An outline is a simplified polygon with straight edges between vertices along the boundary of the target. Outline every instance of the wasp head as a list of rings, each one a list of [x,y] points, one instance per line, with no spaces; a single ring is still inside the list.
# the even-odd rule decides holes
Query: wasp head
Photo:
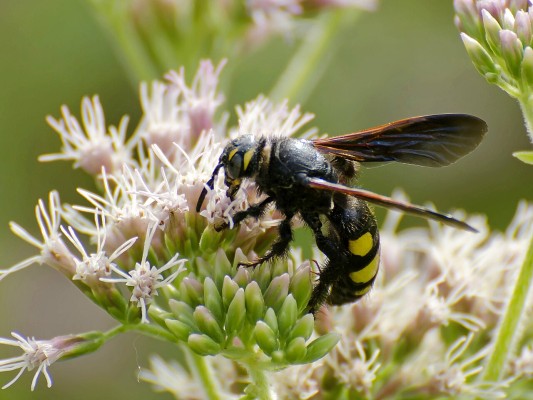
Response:
[[[253,135],[244,135],[233,140],[226,145],[217,165],[214,170],[211,178],[206,184],[211,190],[214,186],[214,182],[218,173],[220,168],[224,168],[225,176],[225,183],[228,187],[227,196],[233,199],[241,184],[242,178],[254,176],[258,168],[258,143],[256,139]],[[197,204],[197,211],[199,211],[207,193],[207,188],[204,187]]]

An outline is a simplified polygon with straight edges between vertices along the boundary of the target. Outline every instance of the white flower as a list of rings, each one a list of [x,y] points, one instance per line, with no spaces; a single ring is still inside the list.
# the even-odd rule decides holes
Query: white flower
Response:
[[[452,308],[465,297],[467,293],[466,284],[459,284],[451,289],[450,293],[443,295],[439,295],[439,284],[444,282],[444,279],[432,281],[426,289],[423,298],[423,311],[427,312],[432,323],[444,326],[448,325],[452,321],[456,322],[472,332],[476,332],[485,327],[485,323],[479,318],[472,314],[456,311]]]
[[[521,351],[520,354],[512,358],[510,362],[510,367],[512,375],[516,378],[522,378],[533,379],[533,344],[528,346],[524,346]]]
[[[61,217],[61,207],[59,195],[55,190],[49,193],[49,202],[47,210],[45,203],[40,199],[35,209],[35,213],[38,225],[42,236],[42,240],[36,238],[15,222],[10,222],[10,227],[14,234],[30,244],[40,250],[40,254],[30,257],[7,269],[0,271],[0,280],[12,273],[23,269],[36,263],[49,265],[64,273],[68,276],[72,276],[75,270],[74,263],[74,258],[60,237],[59,229]]]
[[[156,391],[163,391],[168,392],[180,400],[201,400],[205,398],[205,393],[198,381],[183,367],[176,361],[166,361],[157,355],[150,358],[150,370],[142,369],[140,373],[140,378],[154,385]]]
[[[477,396],[485,399],[500,398],[505,398],[505,393],[501,390],[507,386],[507,382],[495,382],[497,383],[479,381],[471,382],[472,378],[477,375],[483,370],[483,366],[472,366],[477,364],[487,356],[490,349],[486,347],[477,352],[473,355],[461,361],[461,358],[469,346],[472,342],[474,336],[472,333],[467,336],[461,337],[452,344],[445,355],[445,362],[434,364],[428,366],[428,374],[437,387],[440,393],[447,394],[453,396],[468,395]]]
[[[244,108],[237,106],[236,110],[239,121],[239,125],[238,130],[233,129],[230,133],[231,138],[246,134],[252,134],[258,136],[265,135],[277,137],[282,136],[292,136],[315,117],[310,113],[301,114],[299,105],[289,109],[287,100],[277,104],[272,102],[263,96],[259,96],[258,98],[245,104]],[[299,137],[307,137],[316,133],[316,128],[312,128],[302,133]]]
[[[193,138],[197,137],[203,132],[207,132],[214,128],[214,116],[217,109],[224,101],[224,96],[217,92],[217,88],[220,74],[227,61],[223,59],[215,69],[210,59],[201,61],[197,72],[190,87],[186,84],[184,67],[179,72],[171,71],[165,76],[168,81],[180,89],[183,97],[182,104],[187,115],[190,129],[189,135]]]
[[[96,253],[88,254],[83,245],[78,238],[73,228],[69,226],[67,229],[61,227],[61,230],[82,256],[82,259],[75,258],[76,268],[76,273],[71,279],[86,280],[90,278],[98,279],[102,277],[110,275],[114,260],[128,250],[135,242],[137,238],[131,238],[120,246],[108,257],[105,251],[106,233],[105,217],[102,217],[102,226],[100,226],[99,219],[99,214],[95,214],[96,236],[97,246]]]
[[[84,97],[82,103],[82,127],[75,117],[71,115],[67,106],[61,106],[62,119],[57,120],[50,116],[47,117],[47,122],[60,136],[63,146],[61,153],[40,156],[39,161],[74,160],[74,167],[80,167],[90,174],[97,175],[103,167],[108,171],[120,170],[123,164],[130,164],[134,163],[130,156],[131,150],[130,145],[126,145],[126,133],[129,117],[123,117],[118,127],[110,127],[108,132],[105,122],[104,113],[97,95],[92,98]]]
[[[185,271],[183,264],[187,261],[183,259],[178,260],[179,254],[175,254],[166,264],[159,268],[150,265],[147,259],[151,244],[154,234],[157,229],[157,224],[153,224],[149,229],[146,236],[143,254],[141,261],[136,263],[135,268],[126,273],[114,265],[110,264],[111,270],[121,276],[121,278],[100,278],[101,282],[124,283],[128,286],[132,287],[132,293],[129,301],[136,303],[141,310],[143,323],[148,323],[147,314],[148,305],[152,302],[154,296],[158,294],[157,289],[165,286],[169,284],[181,273]],[[162,273],[167,270],[176,266],[180,265],[175,271],[165,278],[163,277]]]
[[[214,117],[216,111],[223,101],[223,96],[217,92],[219,75],[226,61],[223,61],[215,68],[210,60],[202,61],[191,86],[186,85],[184,68],[180,72],[172,71],[165,75],[169,83],[153,81],[150,94],[146,83],[141,83],[141,103],[144,114],[141,123],[137,129],[135,136],[143,139],[148,146],[157,145],[167,157],[172,158],[176,150],[173,145],[177,144],[187,150],[194,145],[202,133],[206,133],[213,129],[219,132],[221,137],[224,130],[225,118],[216,123]]]
[[[3,360],[0,360],[0,372],[16,370],[19,370],[18,374],[8,383],[1,388],[4,389],[12,385],[26,370],[31,371],[37,367],[37,370],[32,381],[31,390],[35,389],[39,377],[42,372],[47,382],[47,386],[51,388],[52,380],[48,371],[48,367],[60,358],[78,342],[71,337],[67,336],[55,338],[51,340],[35,340],[35,338],[26,338],[12,331],[12,335],[16,340],[4,338],[0,338],[0,344],[18,347],[24,352],[22,355]]]
[[[382,366],[377,360],[380,353],[379,349],[375,350],[370,358],[367,358],[362,342],[346,335],[325,359],[325,363],[332,368],[337,379],[351,388],[359,392],[369,396],[371,390],[376,377],[376,372]]]
[[[204,387],[195,376],[195,368],[186,369],[181,364],[176,361],[166,361],[156,355],[150,358],[150,370],[142,369],[140,373],[140,378],[145,381],[152,383],[157,391],[163,391],[171,393],[175,397],[181,400],[202,400],[206,398],[206,392]],[[219,357],[206,358],[202,361],[212,378],[211,385],[216,387],[219,397],[227,400],[240,398],[242,397],[231,393],[231,386],[238,380],[238,375],[232,362],[226,359]],[[187,356],[189,366],[193,364],[191,356]]]
[[[298,365],[292,366],[282,371],[278,372],[274,375],[274,379],[272,383],[274,387],[279,399],[293,399],[304,400],[311,399],[320,393],[320,386],[318,372],[324,365],[323,360],[318,361],[307,365]]]

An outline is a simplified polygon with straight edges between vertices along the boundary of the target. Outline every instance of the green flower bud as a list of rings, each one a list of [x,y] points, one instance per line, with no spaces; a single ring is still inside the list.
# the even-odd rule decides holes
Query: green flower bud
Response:
[[[225,328],[228,335],[232,335],[236,333],[242,329],[246,313],[244,290],[245,289],[239,288],[230,304],[226,315]]]
[[[202,306],[198,306],[195,310],[193,314],[196,324],[202,333],[206,334],[215,341],[219,343],[223,343],[225,339],[224,333],[218,323],[214,317],[206,307]]]
[[[232,266],[226,254],[223,249],[219,248],[216,254],[214,262],[215,268],[213,268],[210,264],[206,270],[207,271],[205,275],[210,276],[214,273],[214,276],[212,276],[216,284],[219,288],[223,286],[224,277],[227,275],[232,275],[233,271]]]
[[[258,345],[265,354],[270,355],[278,348],[278,341],[276,335],[272,329],[268,325],[262,321],[258,321],[254,329],[254,336]]]
[[[485,49],[474,39],[464,33],[461,33],[461,37],[468,53],[478,72],[484,76],[487,74],[499,74],[499,72],[491,57]]]
[[[529,46],[524,49],[524,53],[523,58],[521,64],[521,73],[522,79],[526,86],[533,89],[533,49]]]
[[[169,302],[169,306],[172,312],[176,319],[188,325],[193,328],[196,328],[196,324],[193,315],[194,309],[186,303],[182,301],[171,299]]]
[[[265,310],[265,305],[262,293],[260,288],[256,281],[251,281],[247,286],[245,290],[245,300],[247,313],[247,317],[249,322],[254,325],[257,321],[263,317]]]
[[[210,225],[203,230],[199,242],[199,248],[203,254],[207,254],[212,253],[216,251],[220,248],[220,243],[223,237],[220,233],[215,231]]]
[[[288,343],[285,349],[285,357],[289,362],[293,363],[297,363],[305,358],[307,351],[305,340],[301,337],[297,337]]]
[[[325,356],[337,343],[340,339],[340,335],[336,333],[328,333],[316,339],[307,346],[307,353],[305,357],[302,361],[302,363],[311,363]]]
[[[500,37],[502,56],[504,58],[509,71],[516,77],[520,76],[519,75],[521,62],[523,57],[523,46],[521,42],[518,38],[515,32],[505,29],[499,32]]]
[[[282,275],[274,278],[271,282],[264,294],[265,303],[267,307],[271,307],[277,310],[280,308],[288,294],[290,278],[288,273]]]
[[[205,305],[218,322],[222,323],[224,319],[224,309],[223,305],[222,298],[214,281],[208,276],[204,281],[203,285],[204,291],[204,301]]]
[[[230,276],[225,276],[224,279],[222,289],[222,299],[224,307],[227,309],[232,301],[235,295],[239,288],[238,284],[233,281]]]
[[[190,277],[186,277],[180,284],[180,292],[182,300],[187,303],[193,306],[196,306],[203,303],[203,285],[194,278]]]
[[[268,264],[264,263],[264,264],[257,266],[253,271],[252,280],[256,281],[259,285],[263,293],[267,288],[272,279],[272,270]]]
[[[209,336],[202,334],[191,334],[188,338],[187,343],[189,348],[195,352],[200,355],[215,355],[219,353],[221,349],[220,345],[214,341]]]
[[[293,327],[296,321],[298,314],[298,309],[296,301],[291,293],[285,299],[277,315],[279,331],[281,337],[285,337]]]
[[[469,35],[475,37],[481,30],[481,24],[479,18],[478,10],[473,1],[469,0],[454,0],[454,7],[458,18],[455,19],[455,23],[458,28],[461,32],[465,32]]]
[[[483,22],[485,33],[485,38],[489,46],[493,53],[497,54],[501,53],[499,33],[502,29],[498,22],[487,10],[483,9],[481,12],[482,14]]]
[[[271,308],[268,308],[265,314],[264,321],[273,331],[277,333],[279,331],[278,327],[278,323],[275,311]]]
[[[306,314],[295,323],[291,331],[288,336],[289,341],[294,339],[301,336],[304,340],[308,340],[312,334],[314,329],[314,318],[312,314]]]
[[[164,320],[167,318],[172,318],[173,314],[172,313],[162,309],[156,305],[155,304],[151,304],[149,309],[148,310],[148,315],[151,321],[160,325],[164,325]]]
[[[237,283],[241,288],[245,288],[248,284],[250,281],[250,275],[247,269],[248,268],[238,268],[237,272],[233,278],[233,281]]]
[[[518,10],[515,17],[514,30],[522,43],[527,46],[531,45],[532,35],[532,22],[529,13],[523,10]]]
[[[188,325],[180,321],[172,319],[166,319],[164,322],[168,329],[180,340],[187,342],[189,336],[191,332],[191,327]]]
[[[298,310],[300,314],[306,309],[313,289],[310,276],[310,266],[306,266],[302,268],[299,268],[291,279],[289,289],[296,301],[298,305]]]

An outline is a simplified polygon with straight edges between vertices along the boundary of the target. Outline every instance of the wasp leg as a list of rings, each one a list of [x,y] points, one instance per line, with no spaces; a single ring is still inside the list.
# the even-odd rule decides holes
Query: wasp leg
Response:
[[[333,239],[322,234],[322,223],[317,214],[303,214],[302,217],[314,233],[316,244],[320,251],[322,251],[329,259],[324,266],[320,268],[319,279],[312,292],[311,297],[308,303],[309,312],[315,314],[323,303],[325,303],[329,295],[330,287],[338,281],[339,277],[335,265],[342,264],[342,252],[337,242]]]
[[[232,217],[233,222],[236,227],[241,222],[248,217],[252,217],[256,219],[260,218],[264,214],[267,205],[274,201],[274,197],[268,197],[261,202],[250,206],[245,210],[236,213]],[[226,222],[218,224],[214,225],[214,229],[218,232],[228,228],[229,224]]]
[[[288,251],[290,243],[293,239],[293,234],[291,226],[291,221],[294,214],[288,214],[278,227],[279,237],[274,243],[271,248],[265,255],[252,262],[243,262],[238,264],[238,266],[255,267],[276,257],[283,257]]]

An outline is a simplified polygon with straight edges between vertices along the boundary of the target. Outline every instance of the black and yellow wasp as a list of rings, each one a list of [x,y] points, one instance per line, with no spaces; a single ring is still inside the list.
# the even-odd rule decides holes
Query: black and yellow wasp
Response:
[[[486,123],[477,117],[461,114],[440,114],[408,118],[362,131],[340,136],[313,140],[245,135],[238,137],[226,146],[197,203],[197,212],[201,209],[208,187],[212,189],[219,170],[224,169],[228,196],[233,199],[243,179],[250,179],[255,183],[259,192],[266,195],[265,199],[234,215],[233,220],[236,226],[247,217],[260,218],[270,203],[285,216],[279,226],[279,237],[264,256],[243,265],[254,266],[286,254],[293,239],[291,220],[298,215],[313,232],[318,249],[326,255],[328,260],[320,269],[319,278],[309,301],[309,310],[314,313],[323,302],[335,305],[356,301],[370,290],[377,275],[379,264],[379,236],[376,220],[366,202],[385,207],[397,209],[426,218],[434,219],[458,228],[476,232],[474,228],[450,216],[364,190],[347,186],[356,176],[360,162],[381,162],[396,161],[409,164],[434,167],[446,166],[473,150],[479,144],[487,129]],[[227,227],[219,225],[218,230]]]

